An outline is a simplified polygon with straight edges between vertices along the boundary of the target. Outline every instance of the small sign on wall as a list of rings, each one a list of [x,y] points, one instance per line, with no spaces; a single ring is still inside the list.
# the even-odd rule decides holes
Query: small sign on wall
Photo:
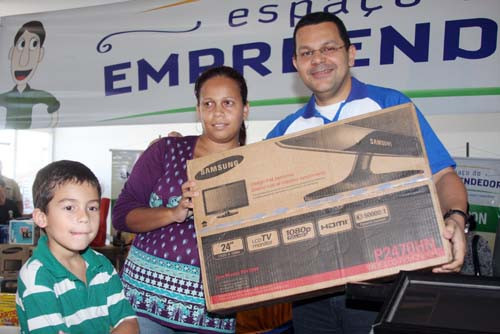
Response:
[[[9,223],[9,243],[13,244],[34,245],[36,241],[35,234],[35,226],[33,220],[11,220]]]

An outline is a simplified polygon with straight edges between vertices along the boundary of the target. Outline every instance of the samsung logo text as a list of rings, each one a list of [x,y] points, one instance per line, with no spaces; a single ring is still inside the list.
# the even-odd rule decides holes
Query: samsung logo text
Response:
[[[238,166],[243,160],[243,156],[239,155],[235,155],[217,161],[207,166],[202,168],[195,176],[195,180],[202,180],[214,177],[222,174]]]

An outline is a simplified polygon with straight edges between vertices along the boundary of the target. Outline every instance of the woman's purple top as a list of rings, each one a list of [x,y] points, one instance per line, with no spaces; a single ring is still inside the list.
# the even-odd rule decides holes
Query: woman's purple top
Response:
[[[235,318],[206,313],[205,303],[200,273],[200,264],[193,218],[191,216],[181,223],[174,223],[149,232],[137,234],[124,265],[122,273],[122,277],[125,293],[138,315],[148,318],[165,326],[192,332],[207,333],[235,333]],[[125,223],[126,216],[132,209],[151,207],[176,207],[181,196],[181,185],[187,181],[186,162],[193,157],[197,136],[188,136],[180,138],[166,137],[151,145],[138,159],[113,209],[112,221],[115,228],[121,231],[129,231]]]

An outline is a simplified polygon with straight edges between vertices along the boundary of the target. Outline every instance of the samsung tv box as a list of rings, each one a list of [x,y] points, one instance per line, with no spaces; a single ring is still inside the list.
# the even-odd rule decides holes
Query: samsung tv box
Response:
[[[7,277],[12,276],[16,276],[22,266],[29,258],[31,256],[32,246],[20,245],[0,244],[0,252],[1,256],[0,261],[0,276]]]
[[[347,282],[363,281],[396,274],[401,270],[412,270],[440,265],[451,260],[450,243],[442,238],[443,220],[413,104],[405,104],[372,113],[188,161],[188,177],[196,181],[200,196],[194,198],[194,215],[206,302],[209,311],[228,312],[273,302],[291,300],[329,292],[341,288]]]

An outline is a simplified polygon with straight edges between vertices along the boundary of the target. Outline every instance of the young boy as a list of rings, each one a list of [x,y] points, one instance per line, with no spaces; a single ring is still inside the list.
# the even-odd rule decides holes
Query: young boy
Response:
[[[37,225],[45,230],[46,236],[41,237],[32,257],[24,265],[19,273],[16,301],[21,333],[128,333],[139,333],[135,314],[124,294],[120,279],[110,262],[103,256],[88,247],[98,231],[99,221],[99,207],[101,192],[99,183],[92,171],[79,162],[63,160],[54,162],[41,169],[37,174],[33,186],[34,209],[33,219]]]

